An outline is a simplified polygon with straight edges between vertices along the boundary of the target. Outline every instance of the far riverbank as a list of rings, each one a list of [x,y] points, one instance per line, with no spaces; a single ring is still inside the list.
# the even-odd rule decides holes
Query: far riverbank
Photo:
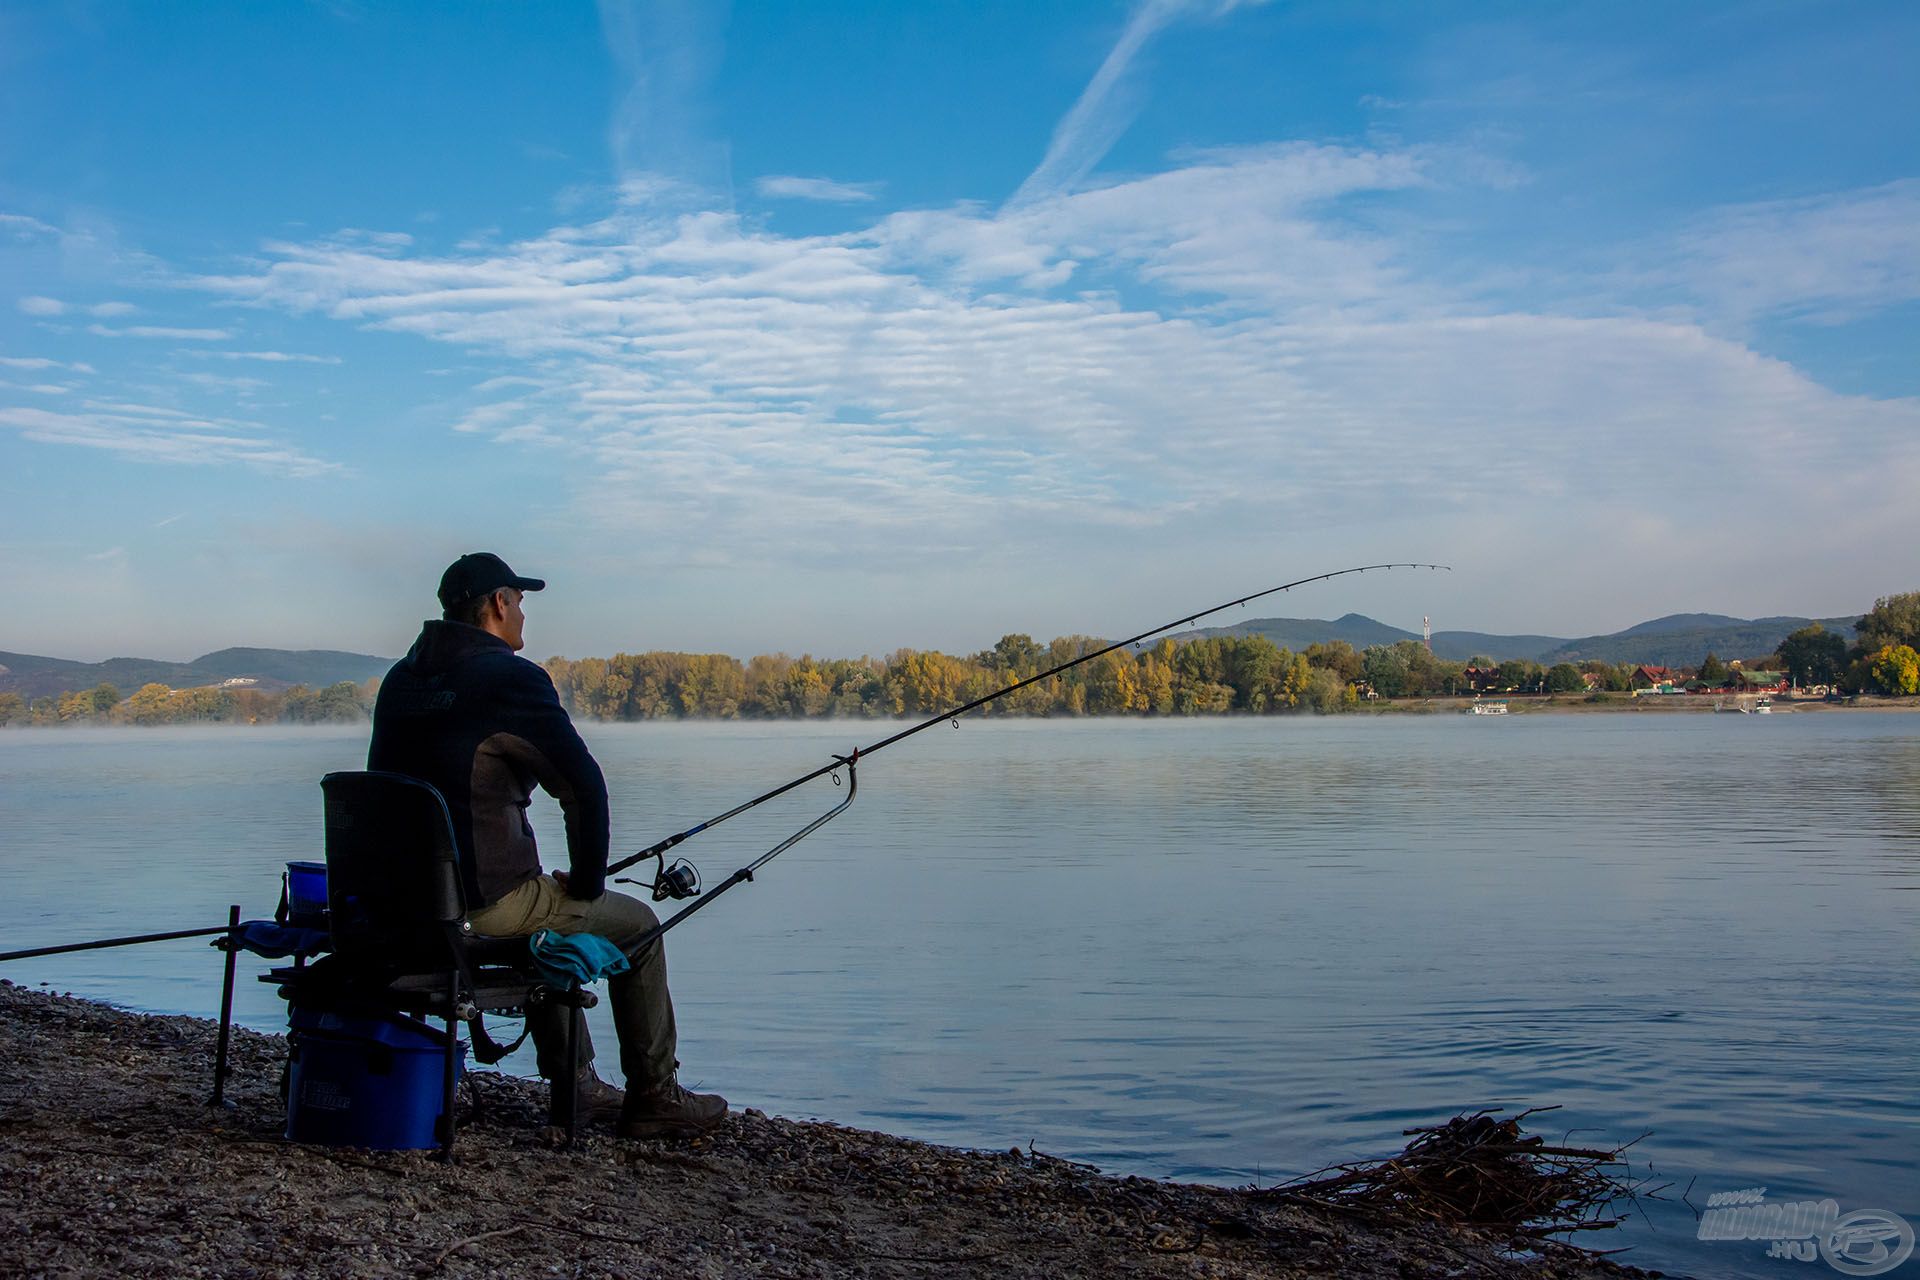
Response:
[[[1231,710],[1196,714],[1118,714],[1091,712],[1077,714],[989,715],[995,722],[1195,723],[1298,718],[1306,719],[1393,714],[1468,714],[1476,702],[1506,702],[1510,714],[1615,714],[1619,713],[1684,714],[1736,709],[1753,703],[1755,695],[1719,694],[1631,695],[1613,692],[1597,698],[1588,694],[1499,694],[1478,699],[1462,696],[1361,699],[1326,713],[1304,707],[1280,711],[1252,712]],[[341,720],[306,723],[261,723],[228,719],[113,723],[88,720],[49,724],[21,723],[0,726],[0,732],[100,732],[126,730],[325,728],[335,732],[370,722],[364,716],[357,721]],[[650,725],[701,724],[834,726],[865,725],[880,731],[917,722],[911,717],[871,717],[855,714],[840,716],[667,716],[639,721],[598,720],[583,715],[578,722],[584,725],[629,723]],[[1861,695],[1838,701],[1773,696],[1773,713],[1875,713],[1920,711],[1920,699]]]
[[[1729,712],[1754,705],[1755,695],[1723,694],[1686,694],[1633,696],[1623,693],[1600,695],[1503,694],[1481,698],[1445,697],[1364,700],[1351,708],[1349,714],[1469,714],[1476,702],[1508,704],[1509,714],[1604,714],[1629,713],[1674,714]],[[1920,699],[1860,696],[1840,701],[1796,698],[1773,695],[1771,714],[1799,713],[1904,712],[1920,711]]]

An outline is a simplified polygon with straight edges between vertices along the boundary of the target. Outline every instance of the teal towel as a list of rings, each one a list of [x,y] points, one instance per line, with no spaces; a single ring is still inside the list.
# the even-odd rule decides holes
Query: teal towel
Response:
[[[590,933],[560,934],[551,930],[540,930],[529,938],[529,947],[536,969],[544,980],[554,987],[565,989],[575,984],[589,984],[603,977],[626,972],[630,966],[628,958],[607,939]]]

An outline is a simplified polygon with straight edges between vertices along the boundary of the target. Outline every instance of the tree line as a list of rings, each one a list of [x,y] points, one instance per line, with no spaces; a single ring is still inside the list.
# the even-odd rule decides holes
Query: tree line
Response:
[[[1261,635],[1226,635],[1118,651],[1028,686],[984,707],[981,714],[997,716],[1170,715],[1333,713],[1355,708],[1369,692],[1389,698],[1467,694],[1476,686],[1469,667],[1479,666],[1481,686],[1519,692],[1585,690],[1581,669],[1520,661],[1498,664],[1483,656],[1465,664],[1438,659],[1415,640],[1357,650],[1344,640],[1315,644],[1296,654]],[[545,664],[564,702],[576,715],[603,720],[703,718],[883,718],[932,714],[1025,681],[1040,672],[1105,646],[1105,641],[1083,636],[1061,637],[1044,646],[1023,634],[1009,634],[987,650],[961,657],[934,651],[901,650],[884,658],[832,659],[763,654],[743,663],[726,655],[653,652],[578,659],[555,657]],[[1631,668],[1608,672],[1624,682]]]
[[[982,652],[960,657],[936,651],[902,650],[881,659],[818,659],[811,656],[759,655],[744,663],[727,655],[653,652],[578,659],[555,657],[545,664],[564,703],[577,715],[606,720],[701,718],[881,718],[928,715],[1003,689],[1106,644],[1087,636],[1064,636],[1044,645],[1023,634],[1010,634]],[[1258,636],[1208,638],[1180,644],[1167,640],[1135,652],[1118,651],[1010,694],[982,709],[982,714],[998,716],[1141,714],[1181,715],[1338,709],[1356,699],[1349,682],[1313,653],[1293,654]]]
[[[1689,688],[1734,689],[1756,682],[1756,667],[1779,673],[1798,689],[1823,688],[1845,695],[1913,696],[1920,693],[1920,591],[1880,597],[1871,610],[1856,622],[1854,643],[1814,622],[1789,634],[1772,654],[1732,666],[1709,651],[1698,668],[1684,668],[1678,673]]]
[[[1856,624],[1855,641],[1850,647],[1843,638],[1815,623],[1790,634],[1775,653],[1796,685],[1828,685],[1844,693],[1877,693],[1890,696],[1920,695],[1920,591],[1883,596]]]
[[[369,719],[378,680],[362,683],[342,682],[316,689],[300,684],[277,693],[246,687],[203,687],[175,690],[162,683],[148,683],[124,698],[114,684],[102,683],[91,689],[27,699],[15,692],[0,692],[0,726],[104,725],[257,724],[308,724],[365,722]]]
[[[1595,661],[1553,664],[1475,656],[1463,663],[1440,659],[1413,639],[1357,650],[1344,640],[1315,644],[1296,654],[1260,635],[1224,635],[1117,651],[989,703],[980,713],[995,716],[1329,714],[1356,708],[1369,694],[1391,699],[1491,693],[1544,694],[1625,692],[1634,688],[1636,665]],[[882,659],[821,659],[774,654],[741,661],[728,655],[656,651],[576,659],[553,657],[545,665],[565,706],[575,715],[598,720],[860,718],[927,716],[986,695],[1105,646],[1098,638],[1068,635],[1043,646],[1025,634],[1009,634],[988,649],[966,656],[902,649]],[[363,722],[369,718],[378,681],[270,692],[245,687],[178,689],[150,683],[125,698],[111,685],[29,700],[0,692],[0,725]],[[1814,623],[1789,635],[1773,654],[1732,669],[1713,655],[1681,676],[1706,687],[1738,687],[1769,663],[1799,685],[1902,696],[1920,694],[1920,591],[1883,597],[1858,621],[1854,645]]]
[[[1476,655],[1463,662],[1441,659],[1413,639],[1357,650],[1344,640],[1315,644],[1296,654],[1260,635],[1226,635],[1115,652],[992,702],[980,713],[999,716],[1163,715],[1334,713],[1355,708],[1370,694],[1389,699],[1468,695],[1472,693],[1545,694],[1629,692],[1635,687],[1637,664],[1596,661],[1552,664]],[[880,718],[929,715],[991,693],[1105,645],[1096,638],[1069,635],[1042,646],[1025,634],[1010,634],[986,650],[966,656],[903,649],[882,659],[822,659],[773,654],[742,662],[727,655],[651,652],[578,659],[554,657],[545,664],[563,701],[574,714],[600,720],[704,718]],[[1757,669],[1784,670],[1800,686],[1826,684],[1848,692],[1920,693],[1920,592],[1883,597],[1858,623],[1855,646],[1813,624],[1789,636],[1775,652],[1732,669],[1709,653],[1699,668],[1682,673],[1716,688],[1754,683]]]

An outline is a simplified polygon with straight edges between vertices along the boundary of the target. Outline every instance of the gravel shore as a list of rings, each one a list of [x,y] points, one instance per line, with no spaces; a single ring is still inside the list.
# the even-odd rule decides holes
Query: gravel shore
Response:
[[[508,1076],[477,1074],[483,1115],[462,1126],[457,1162],[442,1164],[427,1153],[379,1153],[296,1145],[281,1139],[283,1039],[236,1030],[229,1111],[206,1106],[216,1028],[202,1019],[137,1015],[0,981],[0,1274],[27,1277],[157,1276],[1010,1277],[1200,1277],[1591,1278],[1653,1275],[1568,1251],[1520,1257],[1493,1241],[1424,1224],[1384,1225],[1289,1205],[1244,1191],[1117,1177],[1039,1153],[965,1151],[822,1123],[737,1113],[712,1137],[682,1143],[624,1142],[598,1130],[567,1151],[544,1126],[544,1087]]]

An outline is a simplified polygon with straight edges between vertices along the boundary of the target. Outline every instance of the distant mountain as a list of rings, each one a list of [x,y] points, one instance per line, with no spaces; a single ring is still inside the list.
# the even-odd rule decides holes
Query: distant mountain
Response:
[[[232,648],[210,653],[186,663],[123,657],[92,663],[0,651],[0,692],[13,692],[32,698],[91,688],[103,682],[112,684],[125,696],[147,683],[162,683],[174,688],[198,687],[236,678],[252,678],[264,689],[275,690],[298,684],[320,687],[342,681],[360,682],[384,674],[394,660],[337,651],[289,651],[273,649]]]
[[[319,687],[345,681],[357,683],[385,675],[394,663],[394,659],[336,651],[295,651],[249,648],[229,648],[206,655],[189,664],[193,669],[242,675]]]
[[[1256,619],[1221,627],[1202,628],[1176,634],[1171,638],[1183,640],[1225,635],[1264,635],[1278,646],[1298,653],[1313,644],[1344,640],[1358,649],[1378,644],[1390,644],[1405,639],[1420,639],[1417,635],[1355,613],[1350,613],[1336,620],[1280,618]]]
[[[1756,657],[1772,653],[1787,635],[1814,620],[1851,642],[1858,615],[1819,619],[1782,616],[1748,620],[1723,615],[1692,613],[1654,619],[1612,634],[1572,639],[1543,635],[1507,635],[1466,631],[1436,631],[1433,636],[1433,652],[1442,659],[1463,662],[1479,654],[1501,661],[1520,658],[1546,664],[1595,660],[1669,666],[1697,666],[1710,650],[1724,659]],[[1221,635],[1264,635],[1281,647],[1298,652],[1315,643],[1345,640],[1357,649],[1421,637],[1352,612],[1334,621],[1289,618],[1253,619],[1223,627],[1198,629],[1174,635],[1179,640]]]
[[[1749,621],[1729,616],[1703,613],[1669,615],[1635,625],[1615,634],[1623,636],[1701,632],[1723,628],[1743,626]]]
[[[1564,638],[1541,635],[1506,635],[1465,631],[1436,631],[1433,637],[1433,652],[1444,660],[1465,662],[1476,656],[1490,656],[1499,661],[1514,659],[1542,660],[1543,655],[1566,643]]]
[[[1788,634],[1814,621],[1851,642],[1859,616],[1817,619],[1784,616],[1749,620],[1702,614],[1683,614],[1643,623],[1624,632],[1567,641],[1537,659],[1543,663],[1578,662],[1595,659],[1610,662],[1628,662],[1667,666],[1697,666],[1709,651],[1724,659],[1757,657],[1772,653]]]

